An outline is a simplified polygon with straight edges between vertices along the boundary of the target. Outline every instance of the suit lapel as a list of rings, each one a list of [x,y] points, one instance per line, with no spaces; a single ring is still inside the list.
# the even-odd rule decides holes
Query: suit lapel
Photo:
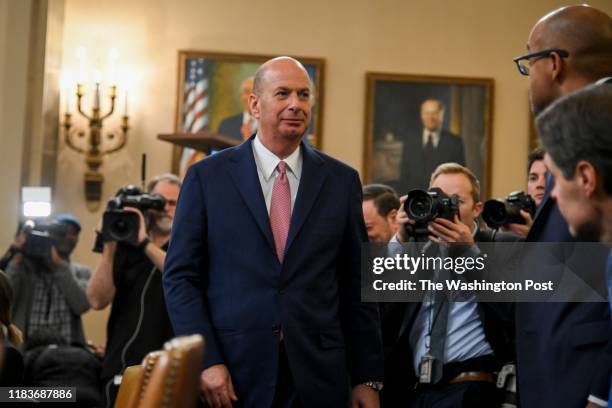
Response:
[[[311,148],[302,142],[303,162],[301,176],[296,199],[292,215],[285,253],[288,251],[291,245],[305,221],[315,202],[321,187],[325,181],[326,175],[323,159]]]
[[[253,216],[256,222],[274,253],[276,253],[275,247],[270,225],[269,218],[259,179],[256,165],[252,149],[253,135],[248,141],[238,146],[230,158],[232,164],[229,168],[229,172],[236,187],[242,197],[245,204]]]

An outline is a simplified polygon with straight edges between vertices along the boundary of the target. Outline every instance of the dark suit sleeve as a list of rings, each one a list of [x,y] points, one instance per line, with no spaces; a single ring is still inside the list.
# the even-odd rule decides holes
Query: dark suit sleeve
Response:
[[[166,257],[163,278],[164,291],[168,313],[176,335],[201,334],[205,340],[205,351],[204,368],[217,364],[224,363],[220,347],[211,323],[206,296],[206,290],[208,274],[207,249],[207,219],[203,185],[193,165],[186,174],[177,205],[169,249]]]
[[[609,320],[607,321],[603,321],[599,322],[599,332],[604,333],[603,338],[607,333],[607,341],[605,346],[601,347],[600,356],[597,360],[595,367],[593,367],[594,373],[589,392],[589,395],[591,395],[602,400],[607,401],[610,394],[612,383],[612,329],[610,329]]]
[[[590,394],[602,400],[607,400],[610,391],[612,371],[610,358],[612,354],[612,352],[609,351],[612,347],[611,341],[608,341],[607,347],[602,349],[602,357],[595,368],[595,373],[593,382],[591,385]]]
[[[341,311],[346,335],[348,342],[349,361],[352,385],[356,385],[369,381],[383,381],[383,351],[381,338],[379,317],[377,303],[361,303],[361,246],[368,241],[362,212],[361,197],[361,185],[357,174],[353,172],[352,177],[349,201],[349,217],[343,236],[339,262]]]

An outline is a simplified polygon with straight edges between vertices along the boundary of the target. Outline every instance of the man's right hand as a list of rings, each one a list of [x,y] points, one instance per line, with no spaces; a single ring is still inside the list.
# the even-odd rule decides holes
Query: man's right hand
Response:
[[[21,231],[15,238],[13,244],[14,247],[21,248],[25,243],[27,238],[25,232]]]
[[[226,365],[222,364],[217,364],[205,369],[201,374],[201,389],[209,406],[215,408],[232,408],[232,401],[237,401],[238,399],[235,393],[231,377]]]
[[[396,217],[397,227],[397,231],[396,235],[399,242],[404,243],[408,242],[409,237],[406,232],[406,224],[414,224],[414,220],[410,219],[404,209],[404,204],[407,198],[407,195],[405,195],[400,198],[400,207],[398,210]]]
[[[13,243],[11,246],[15,251],[15,252],[11,260],[17,264],[20,264],[23,260],[23,253],[20,251],[23,246],[24,245],[26,240],[26,236],[25,232],[21,231],[15,238]]]
[[[131,244],[135,245],[139,245],[148,235],[146,227],[143,213],[139,209],[132,207],[125,207],[124,210],[125,211],[136,213],[139,217],[139,230],[137,240],[138,241]]]

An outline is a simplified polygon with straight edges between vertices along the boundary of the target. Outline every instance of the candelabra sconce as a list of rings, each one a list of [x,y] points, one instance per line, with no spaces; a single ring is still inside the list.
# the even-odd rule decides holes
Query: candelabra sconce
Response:
[[[112,115],[115,109],[117,87],[113,84],[110,88],[110,107],[107,113],[101,115],[100,100],[100,83],[96,83],[95,86],[93,106],[90,115],[84,112],[82,108],[83,90],[83,84],[77,84],[77,112],[89,122],[89,130],[73,129],[72,114],[67,111],[64,115],[64,139],[67,146],[71,149],[85,156],[85,160],[87,167],[84,177],[84,186],[87,208],[93,212],[99,210],[104,178],[99,169],[103,162],[103,157],[121,150],[126,145],[128,132],[127,99],[124,113],[119,130],[103,135],[103,122]],[[103,142],[110,147],[102,148]]]

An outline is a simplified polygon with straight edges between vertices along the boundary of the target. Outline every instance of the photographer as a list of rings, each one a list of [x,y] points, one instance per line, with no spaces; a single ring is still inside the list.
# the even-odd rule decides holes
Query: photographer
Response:
[[[15,293],[15,301],[13,313],[14,323],[23,331],[25,339],[40,330],[50,330],[59,333],[67,343],[75,343],[85,344],[81,315],[90,309],[86,294],[86,287],[91,275],[89,268],[71,261],[70,256],[77,244],[81,227],[78,219],[68,213],[56,216],[51,224],[34,225],[32,232],[28,232],[28,227],[21,228],[13,245],[18,251],[8,265],[7,272]],[[38,247],[37,251],[31,250],[37,229],[44,230],[48,235],[49,244]]]
[[[541,148],[535,148],[528,156],[528,171],[527,192],[533,199],[537,208],[544,199],[546,180],[547,168],[544,161],[544,150]],[[501,229],[505,231],[511,231],[523,237],[526,237],[533,223],[533,216],[526,211],[522,210],[520,212],[525,221],[525,224],[511,223]]]
[[[513,351],[510,328],[489,304],[476,302],[474,298],[460,302],[450,300],[445,293],[428,292],[421,303],[403,303],[404,312],[395,346],[386,360],[385,385],[382,399],[391,406],[432,407],[436,406],[461,407],[495,407],[501,405],[503,392],[496,388],[496,372],[501,369],[502,364],[512,359]],[[391,252],[406,251],[416,257],[419,250],[424,254],[443,256],[451,254],[447,244],[460,243],[465,248],[479,242],[486,242],[518,239],[513,235],[480,229],[477,223],[482,207],[479,182],[470,170],[456,163],[444,163],[436,168],[431,177],[429,195],[438,203],[429,208],[437,208],[441,212],[427,216],[422,222],[408,216],[415,211],[424,216],[428,208],[415,202],[406,203],[416,196],[413,192],[401,198],[402,204],[397,216],[398,230],[390,245]],[[409,389],[416,389],[415,395],[410,395]],[[397,243],[409,244],[400,247]]]
[[[107,406],[112,406],[120,383],[123,370],[130,365],[140,364],[143,358],[148,352],[161,348],[173,335],[165,304],[161,278],[177,200],[181,183],[179,178],[171,174],[164,174],[151,180],[146,188],[149,194],[162,196],[166,203],[163,210],[147,209],[143,211],[132,207],[123,207],[122,211],[137,214],[140,221],[135,241],[110,241],[108,236],[104,238],[102,258],[87,290],[87,295],[93,308],[99,310],[112,303],[112,308],[107,327],[107,339],[106,352],[101,375],[103,391]],[[99,234],[108,229],[108,225],[100,225]]]

